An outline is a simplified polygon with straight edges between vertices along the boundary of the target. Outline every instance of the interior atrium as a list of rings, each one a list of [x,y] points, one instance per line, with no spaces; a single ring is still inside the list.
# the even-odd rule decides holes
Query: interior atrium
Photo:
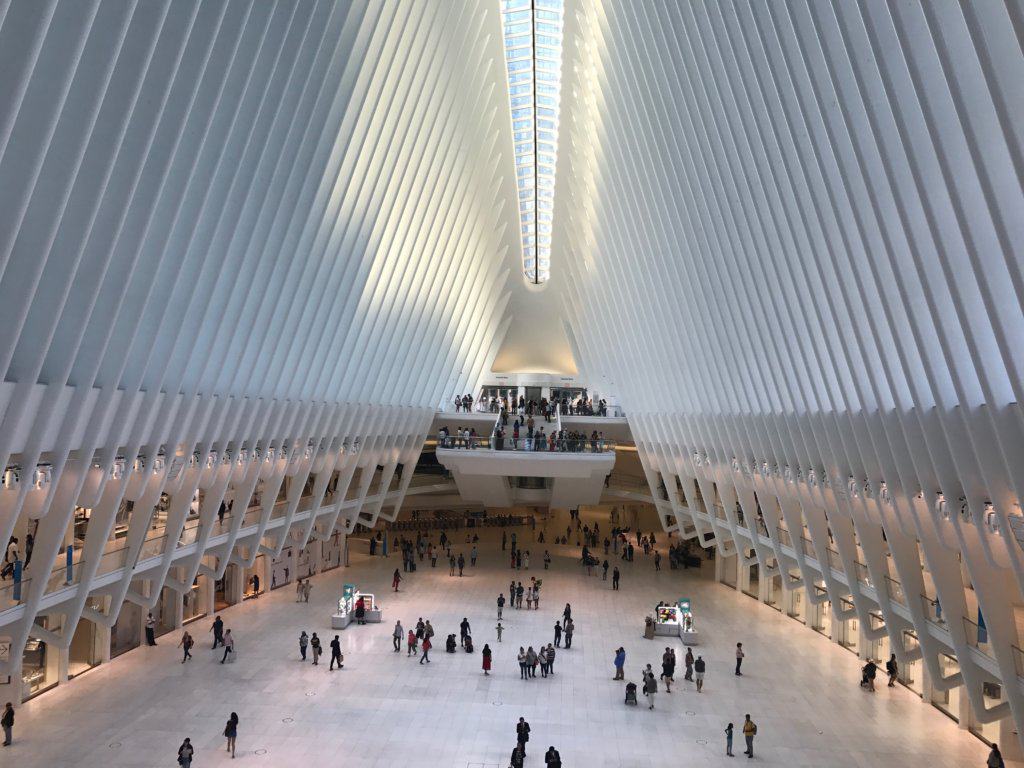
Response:
[[[461,768],[727,765],[735,756],[774,766],[1024,767],[1024,4],[1008,0],[0,0],[0,696],[3,764],[25,767],[270,765]]]

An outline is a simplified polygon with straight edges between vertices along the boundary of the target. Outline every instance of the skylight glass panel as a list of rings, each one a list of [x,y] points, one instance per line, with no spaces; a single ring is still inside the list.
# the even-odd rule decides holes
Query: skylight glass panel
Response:
[[[515,144],[514,153],[517,175],[524,277],[531,283],[541,284],[550,277],[551,217],[557,149],[563,30],[564,0],[500,0],[510,101]]]

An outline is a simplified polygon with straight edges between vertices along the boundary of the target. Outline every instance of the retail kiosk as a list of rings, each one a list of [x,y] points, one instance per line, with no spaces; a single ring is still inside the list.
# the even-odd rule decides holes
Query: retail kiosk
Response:
[[[338,603],[338,611],[331,617],[331,625],[333,629],[346,629],[351,623],[355,622],[355,612],[356,602],[362,597],[365,607],[364,621],[368,623],[380,623],[382,619],[382,611],[373,594],[360,592],[356,585],[346,584],[343,587],[343,594]]]

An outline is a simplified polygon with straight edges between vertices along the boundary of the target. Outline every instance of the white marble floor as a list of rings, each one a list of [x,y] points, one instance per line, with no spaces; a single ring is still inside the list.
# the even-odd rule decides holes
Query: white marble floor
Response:
[[[519,715],[533,725],[527,765],[540,766],[547,745],[556,745],[568,767],[725,765],[745,761],[741,737],[737,735],[734,760],[724,756],[723,727],[750,712],[759,726],[756,761],[767,766],[945,767],[983,766],[987,748],[902,687],[861,692],[856,657],[771,609],[711,581],[709,572],[655,570],[644,557],[623,566],[622,590],[582,573],[570,548],[550,547],[555,562],[548,573],[539,568],[543,546],[531,545],[534,567],[518,577],[543,576],[541,611],[505,611],[503,644],[495,644],[495,598],[508,587],[511,572],[498,546],[496,530],[488,528],[479,565],[462,579],[449,577],[447,566],[407,575],[400,594],[388,593],[396,561],[352,553],[351,566],[316,578],[311,603],[298,605],[287,587],[223,613],[237,639],[238,661],[232,665],[215,664],[209,650],[208,619],[190,626],[201,642],[191,663],[179,664],[178,632],[163,637],[157,647],[135,650],[18,708],[14,746],[0,752],[0,764],[20,767],[173,766],[181,738],[188,735],[197,749],[194,768],[228,765],[454,768],[507,766]],[[613,650],[621,643],[627,650],[627,679],[639,681],[639,668],[649,662],[658,670],[666,639],[643,640],[642,620],[658,600],[690,595],[706,643],[699,648],[709,665],[703,694],[681,680],[670,694],[658,692],[655,710],[623,706],[623,684],[611,681]],[[299,662],[296,638],[302,629],[331,638],[329,618],[344,580],[381,595],[385,622],[341,632],[346,664],[342,672]],[[519,645],[546,643],[566,601],[572,603],[577,630],[572,649],[558,652],[555,677],[520,681],[515,655]],[[432,620],[438,641],[429,666],[392,652],[390,634],[397,618],[407,627],[420,616]],[[443,653],[444,638],[465,615],[471,622],[477,649],[473,655]],[[228,760],[220,733],[231,710],[240,714],[237,760]],[[740,640],[747,651],[743,678],[732,675],[732,649]],[[495,650],[492,676],[482,675],[480,649],[486,641]]]

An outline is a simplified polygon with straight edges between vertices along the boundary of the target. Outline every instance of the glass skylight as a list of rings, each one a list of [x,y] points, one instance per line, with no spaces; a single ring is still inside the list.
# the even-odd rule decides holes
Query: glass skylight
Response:
[[[563,0],[500,0],[501,4],[508,84],[512,118],[524,275],[529,282],[540,284],[548,280],[550,275],[552,221],[558,129],[563,28]]]

